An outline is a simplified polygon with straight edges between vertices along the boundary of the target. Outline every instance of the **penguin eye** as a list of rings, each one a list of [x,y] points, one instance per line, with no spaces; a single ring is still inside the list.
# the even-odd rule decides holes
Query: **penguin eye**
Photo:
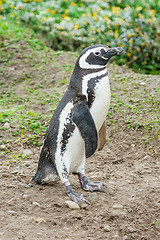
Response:
[[[96,52],[94,53],[96,56],[100,55],[100,52]]]

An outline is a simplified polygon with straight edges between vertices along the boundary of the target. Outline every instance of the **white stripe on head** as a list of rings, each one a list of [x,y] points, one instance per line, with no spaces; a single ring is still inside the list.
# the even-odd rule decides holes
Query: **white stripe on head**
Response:
[[[79,64],[80,68],[87,69],[97,69],[104,68],[104,66],[102,65],[93,65],[92,63],[92,65],[86,62],[87,57],[91,54],[90,53],[100,52],[100,51],[102,48],[106,50],[106,48],[102,47],[96,47],[98,48],[94,48],[90,49],[83,54],[80,58],[79,60]]]
[[[88,92],[87,94],[88,86],[88,81],[93,78],[97,77],[97,78],[101,76],[102,75],[107,74],[107,69],[106,68],[103,70],[99,71],[95,73],[88,74],[83,77],[82,84],[82,92],[86,97],[88,102]]]

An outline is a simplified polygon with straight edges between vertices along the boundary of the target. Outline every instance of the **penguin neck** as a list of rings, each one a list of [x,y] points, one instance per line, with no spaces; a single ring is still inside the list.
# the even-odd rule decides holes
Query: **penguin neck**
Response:
[[[77,61],[71,77],[70,82],[70,87],[76,91],[78,93],[82,93],[82,83],[84,76],[100,72],[106,69],[106,66],[102,66],[102,68],[97,68],[99,69],[95,68],[87,69],[80,68],[78,61]]]

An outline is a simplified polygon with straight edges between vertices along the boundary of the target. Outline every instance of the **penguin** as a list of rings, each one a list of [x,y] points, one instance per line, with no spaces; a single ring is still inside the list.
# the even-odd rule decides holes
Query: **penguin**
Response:
[[[101,182],[94,182],[88,179],[85,174],[85,163],[87,158],[93,155],[97,148],[98,144],[98,133],[103,126],[110,103],[110,87],[108,73],[106,66],[111,57],[122,54],[124,50],[120,47],[115,47],[111,48],[102,44],[97,45],[93,45],[86,48],[81,52],[77,60],[67,89],[63,97],[53,115],[45,134],[43,146],[41,151],[37,170],[33,178],[37,184],[45,184],[53,182],[60,179],[64,186],[71,200],[78,204],[86,203],[90,204],[86,196],[82,194],[75,193],[71,186],[68,178],[70,173],[78,174],[80,184],[83,190],[88,191],[104,191],[105,185]]]

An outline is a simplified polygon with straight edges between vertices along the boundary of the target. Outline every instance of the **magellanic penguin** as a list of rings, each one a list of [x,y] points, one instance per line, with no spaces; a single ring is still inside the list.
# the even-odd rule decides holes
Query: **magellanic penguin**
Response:
[[[37,184],[43,184],[52,182],[60,178],[66,189],[68,194],[73,201],[79,204],[86,202],[89,203],[87,199],[84,195],[75,193],[72,188],[68,179],[69,173],[75,173],[78,175],[81,186],[84,190],[93,192],[94,191],[104,191],[104,184],[100,182],[93,182],[87,179],[85,172],[85,164],[86,158],[90,157],[97,149],[98,133],[103,123],[104,123],[110,102],[110,88],[108,74],[106,65],[112,56],[119,55],[123,52],[123,49],[119,47],[110,48],[105,45],[99,44],[101,45],[95,45],[88,47],[83,50],[78,58],[73,71],[68,88],[53,115],[48,128],[46,132],[43,146],[41,152],[37,171],[33,179]]]

